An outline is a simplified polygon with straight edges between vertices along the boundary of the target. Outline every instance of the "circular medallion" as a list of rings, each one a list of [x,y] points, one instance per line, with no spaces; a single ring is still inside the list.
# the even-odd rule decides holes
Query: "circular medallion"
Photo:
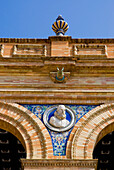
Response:
[[[72,128],[74,125],[76,121],[76,118],[75,113],[70,107],[63,105],[55,105],[50,107],[44,112],[43,117],[43,121],[44,123],[47,127],[48,128],[53,131],[59,132],[63,132],[68,130]]]

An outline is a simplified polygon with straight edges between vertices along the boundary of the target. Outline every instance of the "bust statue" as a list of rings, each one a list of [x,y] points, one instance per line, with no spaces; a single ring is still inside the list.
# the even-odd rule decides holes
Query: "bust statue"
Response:
[[[58,109],[54,112],[54,116],[51,117],[49,121],[50,124],[55,127],[59,128],[63,128],[69,125],[70,122],[66,119],[65,109],[66,109],[64,105],[60,105],[56,108]]]

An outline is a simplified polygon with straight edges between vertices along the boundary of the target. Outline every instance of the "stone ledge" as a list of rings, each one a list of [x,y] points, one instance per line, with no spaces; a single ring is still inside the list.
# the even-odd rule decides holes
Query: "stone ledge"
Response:
[[[98,160],[96,159],[72,159],[74,160],[70,159],[65,159],[67,160],[63,159],[21,159],[22,167],[83,167],[84,169],[84,167],[88,168],[86,167],[91,168],[95,168],[95,169],[97,168],[97,164]]]
[[[72,39],[72,37],[70,36],[51,36],[47,38],[51,41],[71,41]]]
[[[68,104],[85,104],[90,105],[88,104],[98,105],[104,103],[114,103],[114,93],[107,94],[95,93],[97,94],[91,93],[92,94],[86,93],[81,93],[83,94],[76,93],[74,94],[73,92],[69,94],[63,93],[65,92],[58,94],[60,93],[50,93],[44,92],[40,93],[36,92],[26,92],[19,90],[21,91],[16,92],[10,91],[5,91],[7,92],[1,91],[0,94],[1,96],[0,101],[4,102],[13,103],[34,104]]]
[[[82,39],[76,38],[78,39],[73,38],[73,40],[71,36],[65,36],[61,37],[57,36],[52,36],[48,37],[48,39],[42,39],[32,38],[34,39],[30,38],[0,38],[0,43],[34,43],[32,44],[41,42],[50,43],[51,40],[58,41],[56,40],[62,41],[60,40],[65,41],[66,41],[66,40],[70,42],[71,43],[86,43],[84,44],[92,43],[92,44],[94,43],[103,44],[107,43],[110,44],[114,43],[114,38],[102,39],[104,38],[99,39],[101,38],[97,39]]]

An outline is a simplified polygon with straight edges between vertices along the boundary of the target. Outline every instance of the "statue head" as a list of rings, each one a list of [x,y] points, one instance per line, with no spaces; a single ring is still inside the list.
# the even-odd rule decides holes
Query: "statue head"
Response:
[[[59,119],[61,120],[66,118],[65,110],[66,110],[65,106],[63,105],[59,105],[57,108],[56,112],[54,113],[54,117],[55,116]]]

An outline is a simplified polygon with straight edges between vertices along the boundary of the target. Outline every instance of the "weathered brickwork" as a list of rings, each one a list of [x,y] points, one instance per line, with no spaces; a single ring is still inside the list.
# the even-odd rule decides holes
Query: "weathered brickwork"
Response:
[[[72,158],[83,159],[90,159],[93,157],[92,155],[96,142],[98,135],[105,127],[113,123],[114,121],[114,104],[109,104],[107,105],[102,105],[97,107],[89,112],[83,117],[82,118],[76,125],[73,130],[70,138],[72,138],[73,133],[74,131],[74,135],[75,134],[72,141]],[[108,135],[108,131],[107,129],[107,133]],[[114,130],[113,128],[112,131]]]
[[[51,48],[51,56],[70,56],[70,51],[68,42],[64,41],[65,42],[58,41],[54,41],[53,43],[52,41]]]
[[[25,169],[39,169],[47,169],[47,166],[52,169],[63,169],[63,161],[61,164],[59,159],[71,161],[76,160],[72,163],[73,167],[67,161],[65,170],[72,169],[72,170],[76,169],[80,170],[85,169],[95,169],[97,164],[97,160],[93,160],[92,154],[95,146],[100,139],[109,132],[113,131],[114,115],[114,91],[114,39],[73,39],[68,36],[54,36],[47,39],[20,39],[0,38],[0,128],[7,130],[17,137],[21,142],[26,150],[27,155],[27,159],[23,159],[22,163]],[[32,113],[19,104],[72,104],[100,105],[82,117],[78,123],[74,127],[69,137],[67,144],[66,155],[64,156],[53,156],[53,151],[51,139],[49,133],[43,123]],[[57,73],[57,67],[61,69],[64,68],[65,81],[61,83],[54,81]],[[41,159],[45,160],[44,165],[37,161]],[[50,160],[56,160],[51,165]],[[85,163],[83,162],[90,159],[90,162]],[[49,164],[45,162],[48,158]],[[76,162],[79,160],[82,164]],[[59,164],[56,164],[58,160]]]
[[[41,54],[43,55],[46,49],[46,51],[45,56],[72,56],[77,54],[84,55],[97,55],[99,56],[103,54],[106,54],[108,58],[114,58],[114,40],[112,39],[72,39],[72,38],[67,36],[63,37],[52,36],[54,37],[50,37],[47,39],[14,39],[0,38],[0,43],[2,46],[3,52],[2,56],[5,57],[10,57],[16,53],[14,53],[15,47],[16,45],[20,47],[17,47],[21,50],[18,51],[17,49],[17,54],[21,54],[22,47],[23,49],[23,54],[29,54],[28,57],[29,57],[33,54],[37,54],[37,55]],[[42,52],[42,48],[43,46],[44,50]],[[37,48],[35,47],[40,46]]]
[[[1,101],[6,102],[28,103],[51,104],[51,103],[56,104],[61,103],[68,104],[92,104],[113,103],[114,99],[113,85],[114,63],[114,39],[73,39],[67,36],[61,37],[54,36],[47,39],[7,39],[1,38],[0,41],[0,89]],[[51,77],[51,73],[57,73],[57,67],[61,69],[63,66],[66,77],[68,72],[70,74],[64,84],[55,83]]]
[[[52,144],[51,141],[49,134],[47,130],[39,119],[32,113],[18,104],[14,104],[0,103],[0,119],[1,123],[0,124],[0,128],[3,128],[3,126],[5,130],[10,130],[10,132],[14,134],[16,133],[16,137],[21,141],[24,146],[26,150],[27,155],[27,159],[49,158],[51,157],[53,158]],[[15,128],[16,130],[16,132],[15,133]]]

